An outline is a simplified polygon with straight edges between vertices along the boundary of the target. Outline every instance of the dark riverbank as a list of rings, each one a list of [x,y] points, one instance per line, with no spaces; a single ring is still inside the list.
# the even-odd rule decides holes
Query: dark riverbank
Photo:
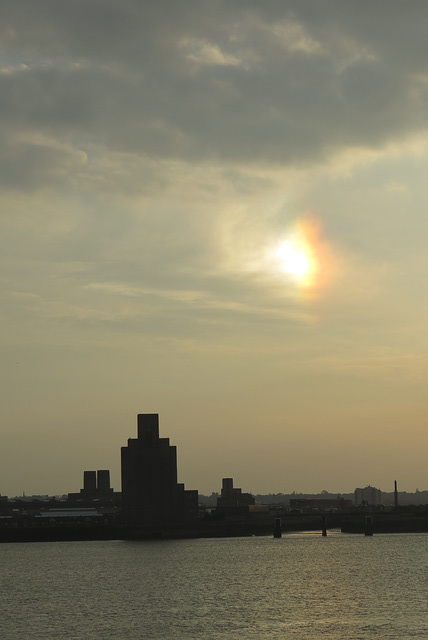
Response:
[[[424,533],[428,532],[428,515],[408,514],[409,515],[393,514],[375,514],[371,516],[371,520],[368,525],[365,516],[349,516],[343,519],[341,525],[341,531],[345,533],[352,533],[356,534],[367,533]]]
[[[0,542],[24,542],[135,539],[152,539],[238,537],[258,535],[274,535],[274,519],[271,515],[262,517],[239,517],[220,520],[201,520],[195,523],[179,527],[125,527],[118,518],[106,519],[102,522],[65,522],[45,523],[29,519],[3,522],[0,526]],[[367,534],[367,513],[357,513],[355,514],[328,514],[282,515],[281,520],[281,533],[297,531],[321,531],[325,525],[326,531],[340,528],[343,533]],[[371,523],[371,533],[413,533],[428,532],[428,513],[415,511],[407,513],[370,513]]]

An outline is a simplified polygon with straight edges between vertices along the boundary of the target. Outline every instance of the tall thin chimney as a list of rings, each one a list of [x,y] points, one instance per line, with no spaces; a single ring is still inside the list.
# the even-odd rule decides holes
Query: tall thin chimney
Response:
[[[398,505],[398,493],[397,486],[397,482],[395,479],[394,484],[394,506],[397,507]]]

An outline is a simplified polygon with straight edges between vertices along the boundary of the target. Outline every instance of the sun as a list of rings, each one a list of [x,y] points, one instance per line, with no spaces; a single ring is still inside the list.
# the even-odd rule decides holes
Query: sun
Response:
[[[320,231],[318,222],[308,218],[297,222],[288,231],[283,238],[276,250],[276,260],[279,261],[281,271],[289,276],[299,287],[308,288],[312,288],[319,283],[320,269],[319,263],[322,251],[319,233]]]
[[[304,277],[309,273],[311,266],[310,258],[306,249],[298,246],[293,246],[293,242],[287,241],[281,244],[278,249],[276,255],[282,262],[283,270],[298,277]]]

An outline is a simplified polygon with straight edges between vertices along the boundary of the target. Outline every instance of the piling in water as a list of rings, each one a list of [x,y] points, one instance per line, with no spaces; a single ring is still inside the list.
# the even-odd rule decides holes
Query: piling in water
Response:
[[[368,536],[372,536],[373,534],[373,517],[370,515],[369,515],[365,517],[365,535]]]
[[[322,536],[327,536],[327,518],[326,514],[323,514],[322,517]]]

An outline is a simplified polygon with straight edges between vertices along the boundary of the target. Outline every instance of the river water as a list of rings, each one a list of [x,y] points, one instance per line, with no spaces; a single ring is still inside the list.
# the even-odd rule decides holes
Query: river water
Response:
[[[428,534],[378,535],[368,537],[330,532],[327,537],[312,533],[288,534],[279,539],[267,537],[160,541],[110,541],[0,544],[0,637],[4,640],[256,640],[296,639],[301,640],[403,640],[428,638]]]

